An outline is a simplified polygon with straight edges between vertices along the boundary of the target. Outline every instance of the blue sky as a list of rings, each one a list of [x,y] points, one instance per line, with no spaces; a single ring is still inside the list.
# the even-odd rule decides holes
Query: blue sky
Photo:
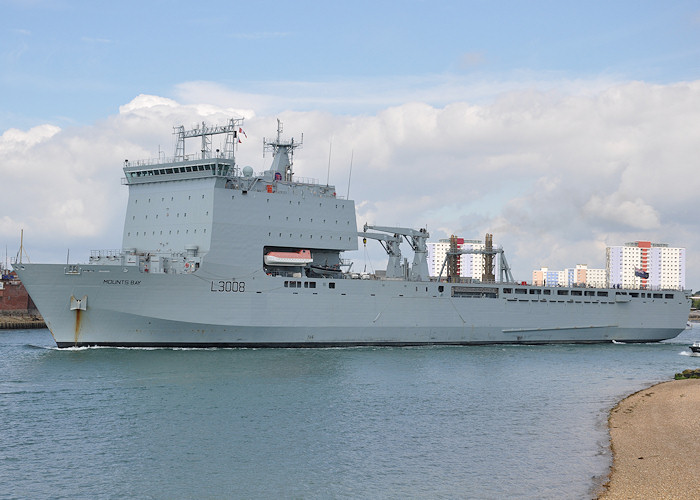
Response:
[[[560,1],[246,2],[84,1],[0,0],[0,178],[6,190],[0,202],[0,240],[13,250],[21,228],[35,261],[64,262],[67,246],[76,257],[92,249],[120,247],[126,190],[119,182],[123,158],[148,158],[171,146],[173,124],[222,123],[232,115],[245,117],[250,142],[241,146],[240,160],[262,170],[261,140],[274,134],[276,118],[281,117],[290,136],[305,135],[304,149],[296,157],[299,175],[326,179],[329,145],[333,142],[334,180],[342,194],[347,190],[349,158],[354,157],[351,194],[358,206],[358,223],[428,227],[435,239],[455,234],[475,239],[490,231],[506,249],[517,278],[529,281],[532,268],[566,268],[582,263],[604,268],[605,246],[642,239],[688,248],[688,286],[700,289],[700,232],[687,207],[697,205],[700,132],[700,2],[680,1],[564,2]],[[382,268],[382,251],[376,249],[374,267]]]
[[[661,83],[697,78],[700,67],[700,5],[696,2],[617,1],[613,2],[512,1],[508,2],[466,1],[338,2],[316,1],[284,2],[140,2],[1,0],[0,55],[2,59],[0,129],[41,123],[86,124],[116,111],[117,107],[141,93],[174,96],[177,84],[192,81],[211,81],[249,93],[261,88],[279,94],[281,82],[320,84],[312,91],[323,98],[323,83],[330,84],[329,97],[342,100],[333,90],[336,85],[356,83],[367,94],[376,85],[384,94],[386,85],[398,82],[401,92],[431,87],[435,104],[441,105],[440,85],[457,82],[517,82],[527,80],[627,79]],[[351,101],[332,105],[335,112],[373,112],[382,107],[382,102],[365,102],[364,94]],[[309,90],[297,88],[296,92],[305,95]]]

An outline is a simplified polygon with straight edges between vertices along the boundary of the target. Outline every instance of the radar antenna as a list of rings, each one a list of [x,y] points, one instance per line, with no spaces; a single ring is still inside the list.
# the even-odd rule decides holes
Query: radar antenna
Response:
[[[184,126],[172,127],[176,136],[175,161],[186,161],[190,159],[185,153],[185,138],[201,137],[200,159],[208,159],[212,157],[212,136],[218,134],[227,134],[223,154],[223,158],[235,160],[235,146],[239,131],[242,131],[242,126],[244,119],[239,119],[231,118],[227,125],[217,126],[207,126],[205,122],[190,130],[185,130]]]

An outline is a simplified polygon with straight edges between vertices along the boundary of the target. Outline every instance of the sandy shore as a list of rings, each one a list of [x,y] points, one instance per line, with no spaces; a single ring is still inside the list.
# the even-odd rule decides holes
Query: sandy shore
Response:
[[[700,379],[689,379],[661,383],[636,393],[623,400],[611,410],[609,418],[613,464],[610,479],[599,499],[681,499],[700,498]]]

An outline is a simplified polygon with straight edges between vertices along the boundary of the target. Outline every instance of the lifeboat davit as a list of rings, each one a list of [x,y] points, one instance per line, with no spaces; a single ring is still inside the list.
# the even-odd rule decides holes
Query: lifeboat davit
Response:
[[[266,265],[279,266],[302,266],[312,262],[313,261],[310,250],[301,250],[294,252],[273,251],[268,253],[264,256],[264,262]]]

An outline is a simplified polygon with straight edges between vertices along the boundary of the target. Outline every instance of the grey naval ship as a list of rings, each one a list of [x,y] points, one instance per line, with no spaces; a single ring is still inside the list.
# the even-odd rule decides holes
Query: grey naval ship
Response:
[[[449,251],[439,278],[428,276],[426,229],[366,225],[358,232],[354,202],[336,195],[336,187],[296,176],[292,169],[294,150],[304,141],[284,140],[279,122],[276,138],[263,140],[264,152],[273,153],[270,168],[261,173],[236,165],[235,152],[242,129],[242,119],[232,119],[220,126],[175,127],[176,143],[174,158],[123,163],[129,195],[121,250],[93,251],[87,264],[56,264],[14,263],[15,270],[26,287],[60,348],[81,346],[172,347],[327,347],[331,346],[523,343],[527,344],[661,341],[676,336],[685,329],[691,303],[687,291],[533,286],[514,282],[501,249],[487,245],[483,251],[486,268],[494,269],[494,259],[499,262],[498,278],[462,283],[453,267],[462,250]],[[342,252],[358,250],[359,240],[375,240],[388,252],[386,275],[361,275],[350,271]],[[202,144],[196,154],[185,154],[186,138]],[[400,243],[407,242],[413,252],[413,263],[402,257]],[[212,137],[219,134],[223,150],[212,151]]]

